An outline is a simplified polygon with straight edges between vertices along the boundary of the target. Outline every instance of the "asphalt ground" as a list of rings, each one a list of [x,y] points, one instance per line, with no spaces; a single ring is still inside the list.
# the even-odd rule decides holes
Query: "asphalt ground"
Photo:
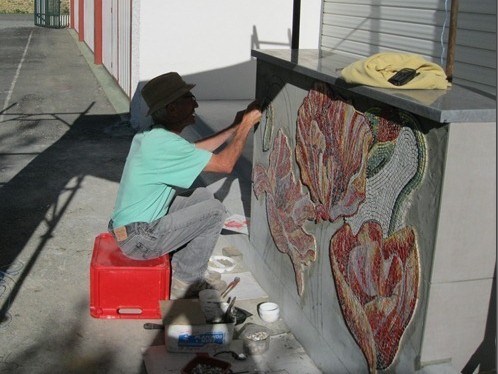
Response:
[[[143,324],[131,320],[109,321],[90,318],[89,312],[89,267],[95,235],[105,230],[113,206],[122,169],[132,136],[132,131],[113,131],[117,128],[127,128],[123,115],[117,114],[67,29],[50,29],[35,27],[31,16],[4,16],[0,17],[0,235],[0,348],[0,373],[145,373],[140,347],[151,345],[158,334],[143,334]]]

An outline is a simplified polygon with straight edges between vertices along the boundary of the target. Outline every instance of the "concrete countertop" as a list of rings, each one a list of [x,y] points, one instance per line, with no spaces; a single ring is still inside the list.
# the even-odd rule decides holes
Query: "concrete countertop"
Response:
[[[467,88],[454,84],[446,90],[404,90],[377,88],[368,86],[347,84],[341,77],[340,70],[356,60],[353,57],[316,49],[308,50],[292,50],[282,49],[268,50],[252,50],[252,56],[260,60],[328,83],[355,93],[402,109],[440,123],[473,122],[496,122],[496,100]]]

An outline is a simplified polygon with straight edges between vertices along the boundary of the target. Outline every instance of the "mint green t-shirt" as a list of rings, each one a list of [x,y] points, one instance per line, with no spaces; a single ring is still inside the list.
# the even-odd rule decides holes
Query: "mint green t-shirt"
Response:
[[[210,160],[212,153],[206,150],[200,149],[180,136],[162,128],[153,128],[137,134],[133,138],[123,172],[112,218],[114,227],[118,227],[134,222],[151,222],[165,215],[168,210],[175,193],[174,186],[188,189]]]

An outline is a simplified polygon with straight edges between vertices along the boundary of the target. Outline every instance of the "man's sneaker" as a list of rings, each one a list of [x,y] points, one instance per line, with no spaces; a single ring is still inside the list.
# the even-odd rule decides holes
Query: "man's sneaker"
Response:
[[[197,298],[199,292],[205,289],[214,289],[219,291],[223,291],[227,286],[226,282],[222,281],[220,275],[218,280],[216,276],[212,277],[210,280],[204,279],[197,281],[191,283],[183,281],[173,276],[171,285],[170,300],[182,299],[189,298]]]

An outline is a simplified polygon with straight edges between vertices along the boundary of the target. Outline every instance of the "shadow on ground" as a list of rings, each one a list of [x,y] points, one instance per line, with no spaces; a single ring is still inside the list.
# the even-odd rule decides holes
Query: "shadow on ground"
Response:
[[[80,189],[84,178],[90,176],[113,182],[119,182],[133,132],[124,122],[123,116],[115,114],[89,114],[92,104],[82,112],[59,139],[33,159],[0,189],[0,287],[0,331],[4,337],[15,334],[20,322],[13,320],[18,316],[11,316],[10,310],[22,292],[23,299],[32,298],[33,309],[24,315],[33,326],[22,326],[33,330],[26,340],[37,339],[23,344],[24,351],[5,351],[0,357],[0,372],[20,373],[34,367],[41,362],[50,364],[39,366],[38,373],[86,373],[107,372],[112,365],[114,354],[111,346],[107,349],[101,349],[90,358],[78,351],[78,341],[83,333],[81,324],[73,321],[84,321],[83,313],[88,314],[88,300],[82,300],[80,306],[64,305],[64,295],[55,295],[54,300],[59,299],[59,305],[40,305],[48,303],[44,300],[38,300],[35,292],[43,292],[26,286],[27,280],[61,220]],[[61,325],[49,315],[38,315],[44,308],[65,309],[57,313],[82,313],[73,318],[71,324],[65,323]],[[18,260],[40,225],[44,225],[44,235],[34,240],[35,244],[20,266]],[[50,282],[64,282],[67,275],[60,273],[50,275]],[[20,116],[25,118],[24,125],[29,115],[9,113],[9,118],[19,121]],[[58,118],[57,112],[35,115]],[[5,169],[8,157],[0,157],[1,167]],[[83,272],[87,272],[86,264],[75,264]],[[49,356],[60,355],[54,360],[41,359],[45,355]],[[68,261],[69,253],[65,253],[60,261]],[[7,126],[7,120],[1,124]],[[47,286],[40,283],[40,288]]]

